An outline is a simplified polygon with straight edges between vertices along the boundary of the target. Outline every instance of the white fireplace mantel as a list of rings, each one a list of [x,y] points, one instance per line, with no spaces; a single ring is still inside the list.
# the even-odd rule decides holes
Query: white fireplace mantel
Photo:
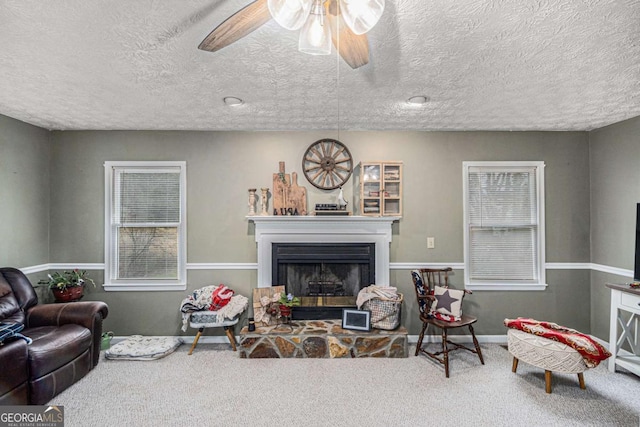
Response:
[[[257,244],[258,282],[258,287],[271,287],[272,275],[272,243],[375,243],[375,263],[376,285],[389,285],[389,246],[392,239],[392,223],[400,217],[337,216],[247,216],[248,220],[255,224],[255,239]]]

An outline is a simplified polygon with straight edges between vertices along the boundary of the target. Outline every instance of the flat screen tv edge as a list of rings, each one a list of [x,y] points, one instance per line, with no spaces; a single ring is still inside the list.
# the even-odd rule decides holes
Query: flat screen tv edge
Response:
[[[640,281],[640,202],[636,206],[636,256],[635,263],[633,269],[633,280],[636,282]]]

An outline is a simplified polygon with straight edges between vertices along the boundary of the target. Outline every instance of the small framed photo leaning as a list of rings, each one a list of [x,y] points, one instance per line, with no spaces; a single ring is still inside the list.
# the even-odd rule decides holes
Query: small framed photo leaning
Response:
[[[371,311],[367,310],[343,309],[342,318],[342,328],[344,329],[364,331],[371,331]]]

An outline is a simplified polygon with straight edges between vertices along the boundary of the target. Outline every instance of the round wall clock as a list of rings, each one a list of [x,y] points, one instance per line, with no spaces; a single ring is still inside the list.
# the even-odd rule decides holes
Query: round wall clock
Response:
[[[303,156],[302,163],[302,169],[306,178],[311,184],[320,189],[329,190],[339,188],[348,180],[352,173],[353,169],[353,160],[351,154],[345,145],[338,141],[333,139],[321,139],[310,145]]]

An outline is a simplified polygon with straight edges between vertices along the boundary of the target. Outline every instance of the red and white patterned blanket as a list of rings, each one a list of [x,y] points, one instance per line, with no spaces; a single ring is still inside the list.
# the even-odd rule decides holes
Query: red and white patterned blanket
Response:
[[[584,360],[586,365],[590,368],[596,367],[599,363],[611,356],[611,353],[595,340],[579,331],[550,322],[540,321],[528,318],[519,318],[515,319],[504,319],[505,326],[563,343],[571,347],[580,353]]]

